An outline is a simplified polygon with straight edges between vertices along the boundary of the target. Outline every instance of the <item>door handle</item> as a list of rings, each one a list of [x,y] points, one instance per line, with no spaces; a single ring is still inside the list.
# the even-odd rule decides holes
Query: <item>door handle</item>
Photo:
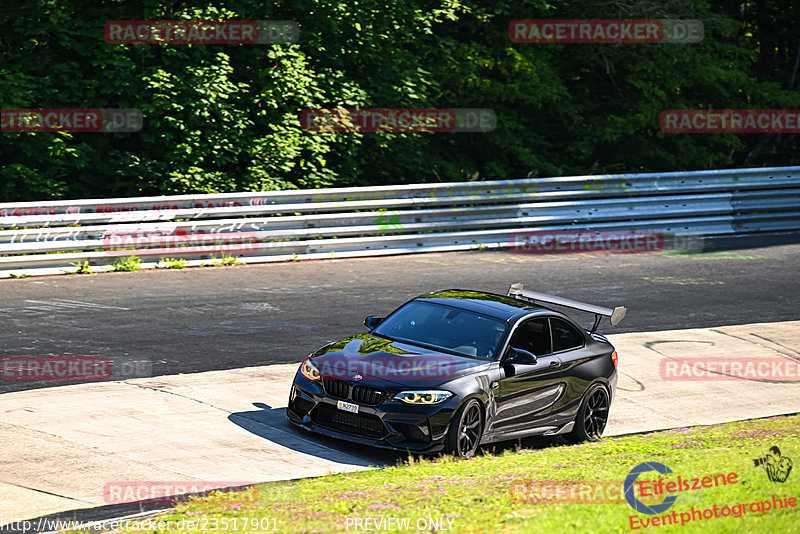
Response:
[[[552,360],[549,362],[549,366],[552,367],[557,367],[561,365],[561,362],[557,360]]]

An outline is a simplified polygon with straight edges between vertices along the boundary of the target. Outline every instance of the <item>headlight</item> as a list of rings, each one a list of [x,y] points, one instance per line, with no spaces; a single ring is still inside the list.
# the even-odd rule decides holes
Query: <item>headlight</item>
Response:
[[[410,404],[425,404],[427,405],[440,403],[447,399],[453,395],[451,392],[440,390],[427,390],[423,391],[404,391],[397,394],[394,398]]]
[[[318,380],[321,378],[320,372],[319,371],[310,360],[306,359],[301,365],[300,370],[303,376],[313,381]]]

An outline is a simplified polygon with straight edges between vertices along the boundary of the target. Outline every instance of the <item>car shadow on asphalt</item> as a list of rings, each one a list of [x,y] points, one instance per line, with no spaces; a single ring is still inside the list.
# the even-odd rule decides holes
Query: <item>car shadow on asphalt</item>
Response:
[[[293,426],[287,420],[285,407],[274,408],[262,403],[252,403],[257,410],[232,413],[228,418],[231,422],[253,434],[297,452],[334,462],[365,467],[386,467],[400,465],[408,457],[407,453],[382,449],[336,439],[304,431]]]
[[[253,434],[297,452],[333,462],[358,466],[383,468],[407,464],[410,458],[416,460],[427,457],[402,451],[395,451],[354,443],[304,431],[291,425],[287,420],[284,407],[274,408],[262,403],[252,403],[257,410],[232,413],[228,418],[231,422]],[[540,449],[565,444],[563,440],[556,438],[531,437],[520,440],[503,441],[482,446],[478,449],[477,455],[485,454],[498,455],[506,451]]]

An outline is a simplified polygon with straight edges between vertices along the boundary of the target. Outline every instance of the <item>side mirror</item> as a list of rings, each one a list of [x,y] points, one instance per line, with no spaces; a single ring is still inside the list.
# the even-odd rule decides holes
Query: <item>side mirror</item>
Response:
[[[509,350],[509,356],[506,361],[507,363],[518,364],[535,364],[538,360],[536,355],[526,350],[518,348],[511,347]]]
[[[385,318],[378,316],[367,316],[364,321],[364,324],[370,331],[377,327]]]

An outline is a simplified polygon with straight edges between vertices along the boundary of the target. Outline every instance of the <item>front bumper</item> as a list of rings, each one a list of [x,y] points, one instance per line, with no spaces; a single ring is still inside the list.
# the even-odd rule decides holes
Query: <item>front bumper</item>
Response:
[[[375,404],[356,403],[352,398],[353,387],[362,384],[348,383],[349,390],[335,396],[324,389],[320,381],[311,381],[298,372],[293,384],[287,409],[288,420],[296,426],[324,435],[375,447],[424,453],[434,453],[444,448],[449,422],[460,401],[455,395],[438,405],[413,405],[391,399],[398,392],[386,389],[382,401]],[[357,404],[359,409],[357,414],[341,410],[336,406],[339,400]]]

